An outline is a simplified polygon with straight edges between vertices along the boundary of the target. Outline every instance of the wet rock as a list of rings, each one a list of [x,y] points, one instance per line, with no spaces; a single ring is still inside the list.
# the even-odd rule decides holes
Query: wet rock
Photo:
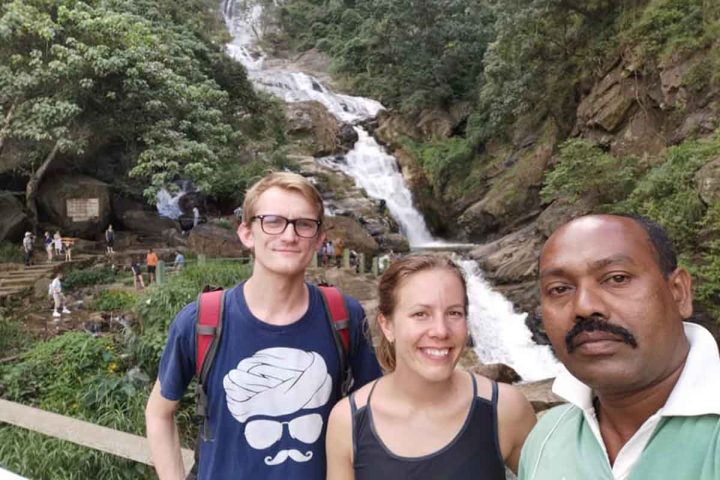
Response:
[[[24,234],[30,227],[30,223],[26,215],[22,204],[15,196],[8,192],[0,192],[0,218],[2,218],[2,222],[0,222],[0,241],[6,241],[19,244]]]
[[[74,174],[49,175],[42,183],[38,191],[37,201],[39,209],[47,215],[49,221],[59,227],[63,235],[77,236],[90,239],[102,233],[110,221],[111,217],[110,187],[105,183],[87,176]],[[97,200],[97,207],[96,216],[90,217],[68,216],[68,202],[82,199]]]
[[[535,278],[537,274],[537,261],[542,242],[541,236],[535,225],[532,224],[492,242],[483,245],[471,251],[470,255],[485,273],[488,279],[500,284],[515,283]]]
[[[363,253],[369,258],[377,254],[379,248],[376,241],[354,218],[347,216],[333,216],[326,217],[325,226],[327,238],[335,243],[342,239],[346,248],[352,249],[359,253]]]
[[[315,156],[322,156],[329,155],[335,152],[337,148],[336,139],[340,130],[337,121],[319,101],[305,101],[287,104],[286,116],[288,120],[286,131],[292,142],[306,153]]]
[[[249,250],[244,247],[237,236],[235,232],[214,224],[201,224],[191,230],[188,238],[187,247],[198,254],[204,254],[208,256],[227,257],[244,257],[250,254]]]
[[[549,379],[545,380],[515,385],[526,397],[533,407],[534,411],[537,413],[541,412],[558,405],[565,403],[563,399],[552,392],[552,384],[555,379]]]
[[[155,234],[160,236],[164,230],[178,227],[178,223],[174,220],[159,215],[156,211],[142,210],[128,210],[118,216],[121,226],[128,230],[144,234]]]
[[[345,152],[351,151],[359,137],[352,125],[348,124],[343,124],[340,128],[337,136],[337,140],[339,149]]]
[[[537,220],[537,227],[540,233],[546,238],[550,236],[556,229],[573,219],[591,212],[594,204],[590,198],[582,197],[573,201],[563,199],[559,199],[555,201],[542,211]]]
[[[519,374],[510,366],[500,363],[494,364],[478,364],[468,369],[469,371],[499,382],[511,384],[522,380]]]

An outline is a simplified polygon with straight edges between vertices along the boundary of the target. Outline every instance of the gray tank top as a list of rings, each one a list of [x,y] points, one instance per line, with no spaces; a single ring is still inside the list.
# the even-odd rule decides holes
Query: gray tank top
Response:
[[[353,465],[356,480],[380,480],[384,479],[423,480],[505,480],[505,468],[499,445],[497,429],[497,406],[498,388],[496,383],[492,381],[492,400],[478,397],[476,379],[471,374],[473,389],[473,401],[463,426],[460,431],[450,443],[436,452],[420,457],[403,457],[393,454],[385,445],[377,434],[374,426],[371,405],[371,400],[377,381],[372,387],[365,406],[357,409],[354,394],[349,397],[352,415]]]

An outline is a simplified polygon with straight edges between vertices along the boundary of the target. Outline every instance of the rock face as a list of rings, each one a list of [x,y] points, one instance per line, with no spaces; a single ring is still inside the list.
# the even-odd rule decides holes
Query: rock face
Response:
[[[209,256],[238,257],[245,257],[251,253],[241,243],[235,232],[214,224],[201,224],[191,230],[187,244],[189,249],[198,254],[204,254]]]
[[[720,201],[720,157],[718,157],[708,163],[698,170],[695,175],[695,180],[699,194],[705,204],[710,205]]]
[[[8,192],[0,192],[0,218],[2,218],[2,222],[0,222],[0,241],[6,241],[18,243],[23,238],[24,232],[30,228],[30,224],[28,219],[24,212],[23,206],[21,202]]]
[[[288,120],[288,125],[286,129],[286,133],[296,145],[300,146],[309,154],[315,156],[323,156],[333,154],[338,148],[336,141],[340,129],[337,121],[319,101],[305,101],[288,104],[286,116]]]
[[[535,278],[537,274],[537,261],[542,242],[541,236],[535,225],[530,225],[491,243],[482,245],[471,252],[470,256],[477,261],[481,269],[485,272],[487,278],[498,284],[506,284],[519,283]]]
[[[345,248],[349,248],[359,253],[364,253],[368,259],[377,254],[378,250],[378,244],[374,238],[353,218],[348,216],[327,216],[325,222],[325,229],[327,238],[335,243],[342,239],[345,245]]]
[[[95,237],[103,231],[110,221],[111,217],[111,207],[109,186],[105,183],[93,178],[82,175],[72,174],[50,176],[43,181],[39,189],[37,199],[39,209],[41,213],[46,215],[51,224],[58,225],[63,234],[82,237],[90,239]],[[69,216],[75,214],[79,216]]]
[[[121,224],[125,229],[137,232],[143,234],[147,234],[162,235],[164,230],[178,228],[178,223],[171,219],[160,216],[157,212],[145,210],[128,210],[116,216]]]

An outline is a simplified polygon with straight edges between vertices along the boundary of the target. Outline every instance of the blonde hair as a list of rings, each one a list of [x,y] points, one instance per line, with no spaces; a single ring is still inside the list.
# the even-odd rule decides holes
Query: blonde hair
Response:
[[[412,254],[393,262],[381,277],[378,286],[378,295],[379,299],[378,314],[382,314],[388,321],[392,321],[392,316],[398,303],[397,292],[409,277],[419,272],[440,269],[445,269],[457,275],[463,287],[464,306],[467,312],[468,305],[467,286],[462,269],[448,257],[439,255],[423,254]],[[396,365],[395,345],[389,341],[379,327],[379,322],[375,321],[374,326],[376,335],[379,340],[376,350],[376,355],[381,366],[386,371],[393,371]]]
[[[243,223],[248,224],[250,220],[256,213],[256,205],[259,198],[263,193],[271,188],[276,187],[286,190],[300,193],[306,199],[318,210],[318,220],[323,221],[324,217],[324,208],[322,199],[318,191],[309,180],[299,174],[288,172],[273,172],[259,180],[247,190],[243,204]]]

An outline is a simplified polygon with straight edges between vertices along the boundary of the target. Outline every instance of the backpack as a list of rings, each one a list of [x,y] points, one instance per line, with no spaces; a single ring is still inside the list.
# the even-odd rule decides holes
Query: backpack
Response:
[[[196,400],[195,422],[200,426],[195,450],[195,462],[186,479],[196,478],[199,461],[200,441],[212,440],[207,417],[208,401],[205,385],[216,354],[220,344],[223,328],[223,315],[225,291],[220,288],[206,286],[198,297],[197,306],[195,342],[196,346],[196,375],[198,379],[195,392]],[[350,331],[349,312],[342,294],[336,287],[321,284],[317,286],[320,291],[326,313],[325,317],[329,323],[338,355],[341,374],[341,395],[346,396],[352,386],[353,381],[348,359],[350,351]]]

